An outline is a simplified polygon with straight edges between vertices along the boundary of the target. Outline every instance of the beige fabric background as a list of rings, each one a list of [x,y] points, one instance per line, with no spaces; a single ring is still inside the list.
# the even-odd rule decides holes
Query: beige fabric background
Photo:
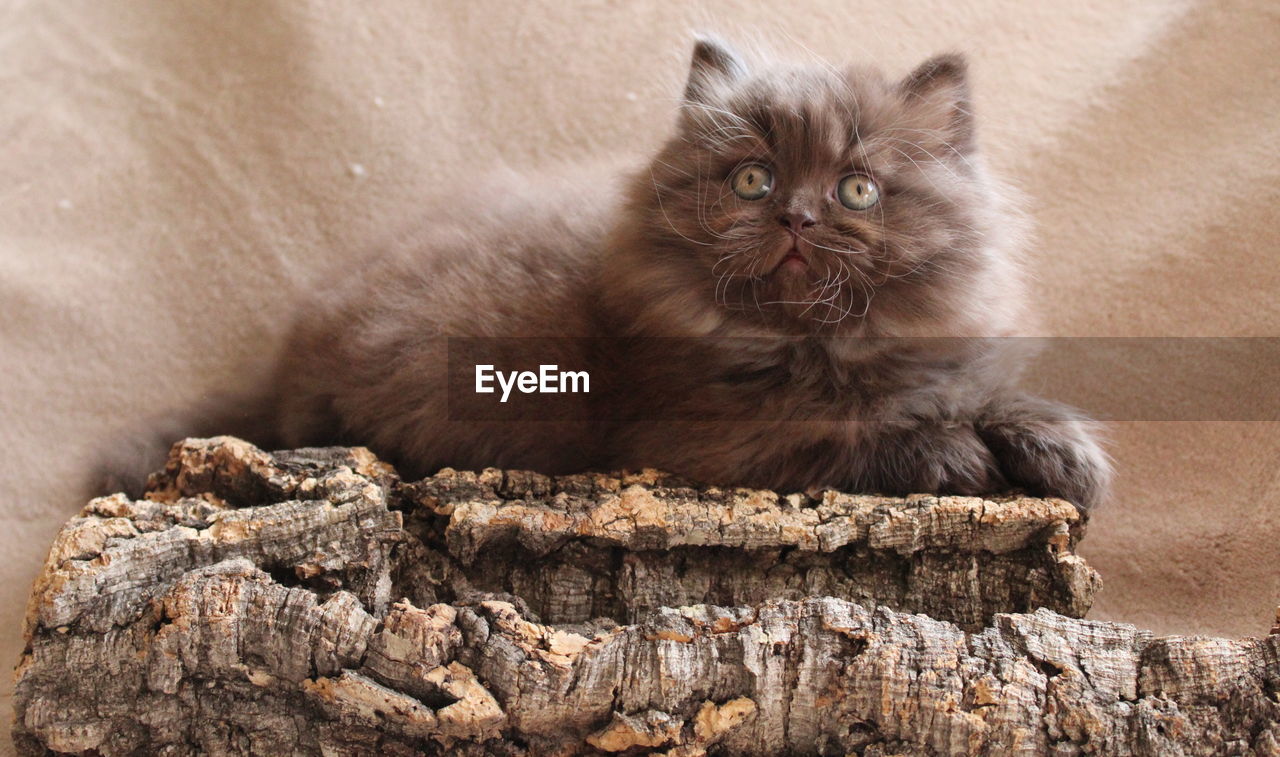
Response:
[[[759,38],[795,56],[877,61],[897,75],[930,53],[955,48],[971,55],[983,142],[994,165],[1028,192],[1040,234],[1031,262],[1050,334],[1279,335],[1280,6],[1271,0],[1077,0],[1070,2],[795,0],[688,3],[671,0],[524,0],[520,2],[174,2],[0,1],[0,555],[0,663],[9,667],[19,652],[19,620],[29,584],[57,527],[83,503],[82,476],[117,431],[242,381],[277,342],[293,301],[322,276],[358,265],[371,240],[410,217],[427,193],[496,163],[558,165],[596,156],[644,154],[668,129],[694,28]],[[1161,632],[1265,634],[1280,588],[1276,568],[1280,490],[1276,426],[1262,423],[1127,423],[1113,430],[1120,481],[1114,505],[1096,514],[1084,551],[1108,582],[1092,617],[1129,621]],[[4,744],[12,682],[3,677]]]

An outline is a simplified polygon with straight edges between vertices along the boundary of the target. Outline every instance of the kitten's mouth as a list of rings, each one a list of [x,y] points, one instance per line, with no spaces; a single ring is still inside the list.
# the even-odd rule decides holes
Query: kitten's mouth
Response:
[[[808,268],[808,257],[800,250],[798,245],[793,245],[782,260],[778,264],[774,269],[773,273],[789,271],[802,271]]]

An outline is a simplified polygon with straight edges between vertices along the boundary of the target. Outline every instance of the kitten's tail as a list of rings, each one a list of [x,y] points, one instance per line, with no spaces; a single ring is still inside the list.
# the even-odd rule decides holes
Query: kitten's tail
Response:
[[[134,422],[107,437],[98,463],[91,474],[88,486],[93,496],[121,492],[133,498],[141,497],[150,474],[162,470],[172,445],[185,438],[224,435],[236,436],[265,449],[280,447],[276,407],[277,396],[274,391],[240,393],[223,393],[207,396],[193,408],[185,412],[153,415]]]

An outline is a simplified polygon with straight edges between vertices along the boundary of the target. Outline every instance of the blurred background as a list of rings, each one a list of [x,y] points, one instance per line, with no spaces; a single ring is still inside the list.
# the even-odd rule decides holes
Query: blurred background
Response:
[[[319,284],[359,266],[378,240],[413,217],[424,198],[497,164],[550,168],[600,158],[640,159],[669,132],[695,29],[760,42],[788,58],[875,62],[897,77],[934,52],[959,49],[970,57],[981,144],[994,168],[1026,191],[1039,234],[1028,256],[1045,335],[1280,336],[1280,6],[1268,0],[1078,0],[1071,3],[932,0],[820,0],[705,2],[596,0],[309,2],[270,0],[190,2],[0,0],[0,571],[0,667],[16,662],[26,593],[56,529],[85,503],[85,477],[102,452],[158,414],[180,411],[206,396],[245,384],[277,347],[295,304]],[[1128,622],[1163,633],[1266,634],[1280,593],[1280,443],[1275,422],[1112,422],[1118,483],[1113,503],[1093,517],[1082,552],[1103,575],[1106,586],[1090,617]],[[0,676],[0,752],[7,752],[11,676]]]

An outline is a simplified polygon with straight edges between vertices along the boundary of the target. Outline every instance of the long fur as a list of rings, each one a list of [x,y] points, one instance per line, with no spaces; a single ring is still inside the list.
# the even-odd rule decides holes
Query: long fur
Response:
[[[279,373],[279,429],[286,445],[359,442],[396,461],[412,475],[443,467],[513,467],[558,472],[601,466],[660,467],[704,482],[801,490],[825,485],[867,491],[989,493],[1016,486],[1090,507],[1103,498],[1111,470],[1091,424],[1069,408],[1024,396],[1013,387],[1022,358],[1009,338],[1026,319],[1019,263],[1024,222],[978,151],[964,59],[953,54],[930,59],[899,82],[864,67],[752,65],[723,42],[702,38],[696,45],[676,130],[647,167],[630,177],[564,181],[541,175],[509,175],[450,207],[461,211],[425,226],[351,281],[322,296],[301,319]],[[600,391],[557,419],[465,420],[449,407],[448,337],[500,337],[509,361],[592,366]],[[735,169],[750,163],[768,166],[777,185],[763,200],[741,200],[729,187]],[[874,178],[881,200],[867,211],[849,210],[833,194],[840,179],[853,172]],[[813,223],[797,233],[782,218],[809,218]],[[513,337],[556,337],[531,341],[526,354]],[[798,249],[805,265],[782,265]]]

